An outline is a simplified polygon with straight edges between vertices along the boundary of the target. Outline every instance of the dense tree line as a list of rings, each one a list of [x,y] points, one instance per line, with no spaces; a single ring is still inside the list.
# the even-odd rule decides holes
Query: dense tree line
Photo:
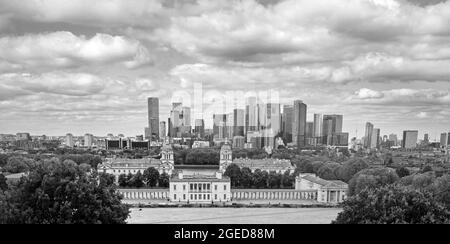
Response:
[[[15,224],[124,224],[129,214],[129,207],[121,203],[121,195],[117,192],[113,181],[109,176],[92,173],[88,173],[83,165],[89,165],[85,163],[78,164],[70,160],[61,161],[57,158],[41,161],[30,169],[28,176],[24,177],[16,184],[5,189],[7,190],[0,191],[0,223]]]
[[[354,175],[349,184],[349,197],[343,204],[344,210],[338,217],[335,223],[423,223],[450,223],[450,175],[446,174],[438,177],[435,172],[426,169],[412,175],[406,168],[399,168],[395,170],[391,168],[380,167],[376,168],[365,169]],[[399,171],[403,177],[398,176]]]
[[[362,159],[358,158],[353,158],[341,163],[331,161],[327,161],[327,158],[321,158],[315,157],[311,158],[305,157],[297,157],[292,159],[292,162],[296,167],[295,175],[297,176],[301,173],[313,173],[326,180],[340,180],[345,182],[349,182],[355,174],[364,169],[368,168],[369,164]]]
[[[139,171],[135,174],[121,174],[118,179],[118,183],[120,187],[129,188],[141,188],[146,187],[150,188],[154,187],[165,188],[169,187],[170,176],[167,173],[161,174],[154,168],[152,167],[147,169],[142,173]]]
[[[293,189],[295,182],[295,176],[288,171],[283,174],[272,172],[269,173],[258,169],[253,172],[248,168],[241,168],[235,164],[231,164],[227,169],[223,175],[230,177],[232,188],[249,189],[253,188],[260,189]]]

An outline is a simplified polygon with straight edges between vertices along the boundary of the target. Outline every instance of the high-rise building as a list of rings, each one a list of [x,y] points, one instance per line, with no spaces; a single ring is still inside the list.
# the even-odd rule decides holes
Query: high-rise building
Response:
[[[84,139],[84,147],[92,147],[93,145],[94,136],[91,134],[85,134]]]
[[[429,143],[429,134],[424,134],[424,137],[423,142],[427,144]]]
[[[263,133],[263,137],[273,137],[273,138],[280,133],[281,129],[281,117],[280,104],[270,103],[266,104],[260,104],[258,105],[259,111],[259,129]]]
[[[245,124],[245,133],[247,133],[250,131],[258,131],[259,123],[258,116],[259,118],[258,111],[257,98],[255,97],[251,97],[247,99],[246,104]]]
[[[167,135],[166,130],[166,123],[165,121],[161,121],[160,123],[159,130],[159,136],[162,138],[166,138]]]
[[[314,122],[307,122],[306,127],[306,132],[305,130],[306,138],[313,138],[314,132]]]
[[[203,119],[196,119],[195,121],[195,125],[194,132],[196,137],[199,138],[204,138],[205,136],[205,123]]]
[[[390,134],[389,137],[389,141],[391,141],[395,147],[396,146],[398,145],[398,139],[396,134]]]
[[[19,141],[30,141],[31,139],[30,133],[17,133],[16,136],[16,140]]]
[[[294,110],[292,105],[285,105],[283,109],[282,122],[283,139],[285,143],[291,143],[292,141],[292,136],[293,116],[293,110]]]
[[[307,105],[300,100],[296,100],[295,102],[294,100],[294,106],[293,127],[293,141],[298,148],[304,147],[306,143],[306,139],[305,134],[306,130],[307,110]]]
[[[73,135],[69,133],[67,135],[66,133],[65,144],[66,146],[72,148],[74,147],[74,144]]]
[[[186,126],[187,127],[191,126],[191,108],[187,107],[183,107],[182,110],[181,119],[182,117],[182,126]]]
[[[365,134],[364,147],[370,149],[372,144],[372,137],[374,126],[372,123],[368,122],[366,124],[365,130]]]
[[[220,139],[224,139],[228,136],[226,128],[227,116],[226,114],[214,114],[213,117],[213,128],[214,138]]]
[[[177,110],[172,110],[170,116],[170,126],[171,132],[170,137],[177,137],[178,135],[180,124],[181,126],[180,119],[180,112]]]
[[[321,138],[323,135],[323,118],[322,114],[314,114],[314,135],[312,135],[316,138]]]
[[[245,134],[245,110],[241,109],[234,109],[233,114],[233,136],[242,136],[242,138]]]
[[[159,138],[159,99],[154,97],[150,97],[152,98],[148,98],[148,127],[150,131],[149,138],[146,139],[153,140],[151,139],[158,140]]]
[[[232,143],[233,148],[239,148],[243,149],[245,144],[245,138],[242,136],[237,136],[233,137],[233,145]]]
[[[371,144],[370,148],[374,148],[379,149],[380,147],[380,129],[376,128],[374,128],[372,133]]]
[[[448,145],[448,144],[449,140],[448,142],[449,136],[448,138],[447,133],[442,133],[440,137],[440,145],[443,147],[447,147]]]
[[[416,148],[417,144],[418,136],[418,131],[416,130],[406,130],[408,131],[403,131],[403,138],[402,147],[406,149],[411,149]]]

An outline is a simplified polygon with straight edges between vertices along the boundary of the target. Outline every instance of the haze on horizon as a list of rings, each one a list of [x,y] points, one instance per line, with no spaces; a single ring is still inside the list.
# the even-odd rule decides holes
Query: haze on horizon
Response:
[[[64,135],[69,132],[75,135],[90,133],[100,136],[110,133],[132,136],[143,134],[147,121],[147,97],[160,97],[160,121],[167,121],[174,91],[192,92],[194,84],[203,83],[204,93],[224,94],[228,91],[254,91],[275,90],[280,93],[281,104],[292,104],[294,100],[303,100],[308,106],[308,119],[312,119],[312,113],[344,114],[344,128],[353,138],[357,129],[359,137],[363,136],[365,122],[370,121],[384,134],[397,133],[401,138],[401,131],[411,129],[419,130],[420,137],[428,132],[432,141],[442,132],[450,132],[450,4],[447,0],[401,0],[213,0],[95,0],[28,0],[16,1],[0,0],[0,133],[29,132],[34,135]],[[207,127],[211,127],[212,117],[204,117]],[[213,103],[213,99],[205,100],[205,107]]]

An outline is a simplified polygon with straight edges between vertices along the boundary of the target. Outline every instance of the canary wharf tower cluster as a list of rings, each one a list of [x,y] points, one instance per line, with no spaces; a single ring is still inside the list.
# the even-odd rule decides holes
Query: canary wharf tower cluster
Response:
[[[166,138],[184,145],[188,141],[195,140],[195,147],[206,147],[228,143],[235,148],[258,149],[266,148],[273,149],[281,145],[299,148],[322,145],[340,147],[348,147],[349,133],[343,132],[343,115],[329,114],[314,114],[314,121],[307,121],[307,104],[301,100],[295,100],[291,104],[265,103],[257,97],[246,97],[244,108],[233,108],[229,113],[215,114],[209,119],[213,122],[213,128],[205,128],[205,119],[196,119],[192,122],[191,109],[179,102],[173,103],[167,121],[159,121],[159,99],[151,96],[148,100],[148,125],[145,129],[145,139],[152,142],[164,141]]]

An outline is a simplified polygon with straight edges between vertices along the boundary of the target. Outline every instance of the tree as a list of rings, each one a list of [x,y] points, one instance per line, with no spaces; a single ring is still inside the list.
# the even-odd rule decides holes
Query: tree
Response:
[[[450,223],[450,213],[442,204],[437,201],[431,193],[418,191],[397,185],[390,185],[379,188],[366,188],[354,196],[347,199],[343,205],[343,212],[339,213],[337,218],[332,224],[437,224]]]
[[[141,172],[139,170],[135,175],[134,174],[129,182],[129,186],[137,188],[142,188],[144,185],[144,178]]]
[[[268,173],[264,171],[259,170],[261,169],[256,169],[253,175],[253,181],[252,179],[253,185],[254,187],[258,189],[262,189],[267,187],[268,175]]]
[[[447,206],[447,209],[450,209],[450,175],[446,174],[436,179],[433,184],[433,192],[435,195],[438,201],[439,201]]]
[[[352,177],[360,171],[369,167],[369,166],[364,160],[357,158],[359,159],[351,159],[343,163],[342,167],[339,170],[339,179],[346,182],[349,182]]]
[[[0,174],[0,191],[3,190],[7,190],[8,188],[7,180],[5,176],[2,174]]]
[[[115,186],[106,186],[98,183],[99,179],[95,174],[88,174],[79,168],[74,162],[68,161],[61,162],[57,159],[52,159],[41,162],[33,169],[29,173],[28,177],[23,177],[17,185],[0,196],[0,223],[11,224],[124,224],[129,214],[129,207],[121,203],[122,196],[116,191]]]
[[[401,178],[406,177],[404,176],[409,176],[410,174],[409,170],[405,167],[399,167],[401,168],[397,168],[396,171],[397,175]]]
[[[426,165],[422,170],[422,173],[430,172],[434,170],[433,169],[430,165]]]
[[[325,164],[321,167],[318,169],[317,174],[320,178],[327,180],[338,180],[338,175],[337,177],[336,173],[340,168],[341,167],[340,164],[336,163],[332,162],[334,163],[329,163]]]
[[[161,187],[165,188],[169,187],[170,180],[170,176],[166,173],[164,173],[160,175],[158,183],[159,187]]]
[[[32,159],[20,156],[16,156],[8,158],[7,163],[4,168],[5,171],[11,173],[20,173],[27,172],[33,168],[36,164],[36,162]]]
[[[120,176],[119,174],[118,182],[120,187],[128,187],[128,178],[126,174],[121,174]]]
[[[295,176],[291,174],[289,170],[288,170],[282,175],[281,180],[281,188],[287,188],[289,189],[293,187],[295,180]]]
[[[272,171],[272,172],[269,173],[268,178],[268,184],[269,188],[273,189],[277,189],[280,188],[281,182],[281,175],[277,174],[277,173]]]
[[[160,176],[159,172],[155,168],[151,167],[145,170],[143,175],[144,181],[145,182],[147,186],[151,187],[155,187],[157,184]]]
[[[110,187],[114,185],[115,183],[115,176],[111,174],[104,173],[100,173],[98,176],[100,181],[100,185],[106,187]]]
[[[313,173],[317,174],[319,169],[323,166],[325,165],[325,163],[321,161],[316,161],[312,163]]]
[[[252,182],[253,174],[249,168],[246,167],[241,169],[241,178],[240,187],[245,188],[251,188],[252,186]]]
[[[235,164],[231,164],[226,170],[224,174],[224,175],[229,177],[231,181],[231,186],[234,188],[238,187],[240,185],[241,175],[241,170],[239,166]]]
[[[370,169],[366,169],[359,172],[349,181],[349,195],[354,195],[366,188],[375,188],[395,183],[399,178],[393,169],[387,168],[372,168]]]

